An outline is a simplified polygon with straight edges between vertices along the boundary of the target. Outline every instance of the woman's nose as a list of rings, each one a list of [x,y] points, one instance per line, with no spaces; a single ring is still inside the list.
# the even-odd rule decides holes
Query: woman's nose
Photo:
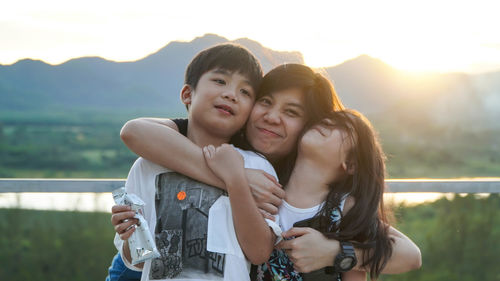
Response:
[[[270,123],[275,124],[279,123],[280,121],[280,115],[278,110],[274,110],[270,109],[272,110],[268,110],[264,116],[264,120]]]

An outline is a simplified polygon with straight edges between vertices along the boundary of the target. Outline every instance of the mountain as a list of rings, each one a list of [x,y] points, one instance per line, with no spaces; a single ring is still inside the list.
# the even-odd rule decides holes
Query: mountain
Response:
[[[400,86],[403,77],[399,72],[383,62],[365,55],[362,55],[358,57],[347,61],[337,66],[325,68],[327,75],[334,84],[336,90],[343,102],[347,107],[354,108],[366,114],[376,112],[385,111],[389,105],[393,103],[402,96],[401,91],[403,91],[403,85]]]
[[[327,75],[334,83],[336,90],[346,107],[354,108],[370,116],[377,116],[385,121],[404,122],[411,124],[416,122],[423,123],[430,123],[440,126],[452,126],[470,129],[481,128],[500,128],[500,96],[500,72],[472,75],[461,73],[429,74],[411,74],[397,70],[377,59],[362,55],[337,66],[325,68]]]
[[[212,34],[208,34],[188,42],[172,42],[156,52],[140,60],[132,62],[114,62],[96,57],[87,57],[70,60],[62,64],[53,66],[40,61],[26,59],[9,66],[0,66],[0,110],[70,110],[76,108],[87,108],[105,110],[129,109],[158,110],[168,108],[175,112],[184,112],[184,107],[179,100],[179,92],[183,83],[185,68],[197,52],[216,44],[230,41],[225,38]],[[254,41],[247,39],[240,39],[233,42],[244,45],[258,57],[265,71],[269,70],[274,66],[284,63],[303,63],[302,55],[297,52],[279,52],[271,50]]]
[[[193,56],[201,50],[219,43],[231,42],[227,39],[210,33],[189,42],[171,42],[156,52],[136,61],[130,62],[115,62],[97,57],[88,57],[73,59],[58,65],[50,65],[41,61],[25,59],[11,65],[0,65],[0,111],[29,111],[46,110],[68,112],[79,109],[90,109],[113,112],[122,111],[137,111],[168,112],[185,113],[184,107],[179,100],[179,91],[182,86],[185,68]],[[500,110],[500,72],[472,75],[457,73],[417,75],[397,70],[379,60],[363,54],[336,66],[322,68],[321,71],[332,80],[339,95],[347,107],[354,108],[372,117],[389,122],[401,122],[405,124],[425,123],[466,128],[500,128]],[[266,72],[275,66],[284,63],[303,63],[303,56],[298,52],[282,52],[271,50],[252,40],[245,38],[232,41],[248,48],[257,56]]]

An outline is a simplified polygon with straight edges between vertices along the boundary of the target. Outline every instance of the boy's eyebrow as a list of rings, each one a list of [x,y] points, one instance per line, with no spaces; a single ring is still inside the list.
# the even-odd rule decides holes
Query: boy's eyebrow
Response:
[[[231,73],[227,70],[222,68],[218,68],[216,69],[212,72],[220,74],[228,75]]]
[[[231,75],[232,73],[232,72],[223,68],[218,68],[212,71],[215,73],[225,75]],[[244,82],[250,86],[252,86],[252,84],[250,80],[246,79],[242,82]]]

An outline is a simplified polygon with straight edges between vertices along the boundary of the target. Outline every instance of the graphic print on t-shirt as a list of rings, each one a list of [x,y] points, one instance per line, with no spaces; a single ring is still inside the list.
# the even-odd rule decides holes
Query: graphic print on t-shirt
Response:
[[[198,278],[214,280],[223,280],[225,254],[209,252],[206,250],[207,246],[208,213],[210,208],[219,197],[224,194],[224,191],[199,182],[175,172],[169,172],[157,175],[156,182],[155,202],[157,221],[155,231],[156,244],[161,256],[151,261],[150,280],[173,279],[183,279]]]

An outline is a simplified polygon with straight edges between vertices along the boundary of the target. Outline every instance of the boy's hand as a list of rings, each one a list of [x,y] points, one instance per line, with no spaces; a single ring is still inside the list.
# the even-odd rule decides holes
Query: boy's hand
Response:
[[[282,200],[285,196],[285,192],[282,187],[273,176],[261,170],[251,169],[245,169],[246,177],[251,189],[252,194],[257,205],[259,209],[265,218],[272,219],[274,220],[274,218],[268,214],[275,215],[278,213],[278,208],[281,204]]]
[[[233,180],[235,176],[239,176],[237,172],[243,173],[244,162],[242,157],[240,153],[235,150],[231,145],[227,144],[223,144],[216,148],[212,145],[207,146],[203,148],[203,152],[205,157],[206,162],[208,166],[216,176],[220,178],[223,182],[227,184]]]
[[[115,231],[120,237],[123,240],[127,240],[132,234],[135,230],[136,224],[137,226],[138,220],[134,218],[135,212],[131,210],[130,206],[124,205],[114,205],[112,208],[111,222],[114,227]]]

